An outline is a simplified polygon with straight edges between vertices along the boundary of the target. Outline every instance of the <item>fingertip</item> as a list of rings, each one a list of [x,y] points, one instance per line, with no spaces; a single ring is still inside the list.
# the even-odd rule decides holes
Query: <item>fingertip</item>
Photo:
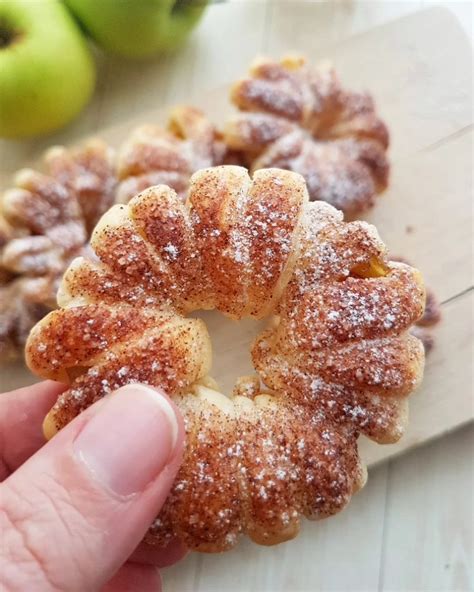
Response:
[[[119,393],[129,393],[129,396],[135,397],[138,393],[142,393],[152,397],[161,410],[167,418],[172,430],[172,449],[180,448],[184,442],[184,426],[182,416],[179,410],[171,398],[160,388],[151,386],[147,384],[137,383],[131,383],[118,389],[112,396],[115,396]]]
[[[0,400],[0,432],[2,436],[2,460],[4,465],[10,468],[6,474],[0,474],[0,480],[6,477],[8,473],[16,469],[41,447],[45,444],[45,440],[42,429],[42,424],[45,416],[66,387],[53,381],[45,381],[2,394]]]
[[[182,420],[178,410],[164,394],[144,384],[131,383],[120,388],[108,397],[106,403],[97,407],[95,413],[93,405],[87,415],[87,422],[74,438],[73,447],[74,456],[87,468],[89,473],[108,490],[119,496],[127,496],[144,491],[153,482],[158,482],[158,477],[161,477],[159,489],[163,489],[163,499],[167,496],[177,469],[176,462],[181,456],[183,438],[182,433]]]
[[[130,384],[96,403],[72,421],[3,484],[11,499],[11,507],[21,514],[18,501],[35,507],[29,518],[30,524],[48,524],[48,536],[51,544],[44,545],[44,529],[35,528],[28,544],[41,551],[41,560],[36,567],[39,574],[46,568],[64,583],[63,589],[98,589],[129,557],[164,504],[179,468],[184,431],[183,422],[178,410],[166,396],[143,386]],[[156,590],[160,580],[153,565],[128,568],[110,590]],[[159,562],[167,566],[182,556],[184,550],[173,548]],[[21,551],[22,541],[16,542]],[[41,498],[49,503],[40,503]]]
[[[33,403],[40,402],[47,402],[53,404],[58,396],[67,388],[67,385],[51,380],[45,380],[31,385],[3,393],[1,398],[10,398],[21,401],[25,404],[29,402]]]

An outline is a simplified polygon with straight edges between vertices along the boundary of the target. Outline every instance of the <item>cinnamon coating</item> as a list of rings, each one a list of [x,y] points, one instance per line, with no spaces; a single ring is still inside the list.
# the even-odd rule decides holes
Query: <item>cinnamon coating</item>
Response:
[[[236,83],[232,89],[231,99],[240,112],[229,120],[224,131],[225,141],[232,150],[239,151],[252,171],[268,167],[285,168],[302,174],[306,181],[311,199],[325,201],[352,216],[372,206],[376,195],[388,185],[389,166],[386,155],[389,139],[387,127],[377,115],[372,97],[366,93],[357,93],[343,89],[333,68],[326,64],[313,69],[302,56],[286,56],[279,62],[266,59],[257,60],[250,69],[249,76]]]
[[[185,197],[191,174],[200,169],[223,163],[225,148],[216,129],[199,109],[189,106],[176,106],[170,113],[166,129],[157,125],[143,125],[133,130],[129,138],[120,149],[117,161],[117,174],[120,181],[117,192],[117,202],[126,203],[135,195],[150,186],[164,184],[174,189],[180,196]]]
[[[277,169],[259,170],[252,179],[241,167],[223,166],[200,171],[193,176],[185,205],[172,189],[162,186],[149,188],[126,205],[115,206],[104,215],[93,233],[92,244],[98,260],[76,259],[64,276],[59,299],[61,309],[51,313],[33,329],[26,350],[27,363],[36,374],[70,384],[45,419],[45,433],[50,437],[95,400],[126,383],[143,382],[164,388],[176,401],[186,420],[187,444],[184,462],[165,506],[147,535],[147,540],[161,546],[174,536],[196,551],[222,551],[235,545],[241,533],[262,544],[275,544],[297,535],[300,517],[319,518],[337,513],[363,484],[366,476],[357,452],[357,438],[362,433],[379,442],[394,442],[402,435],[407,419],[407,397],[421,380],[424,356],[422,344],[408,332],[423,312],[425,296],[421,274],[406,264],[390,262],[375,228],[364,222],[343,223],[342,213],[322,202],[310,202],[301,175]],[[212,348],[204,322],[182,315],[199,308],[214,308],[233,318],[274,316],[271,325],[256,339],[251,352],[258,376],[238,379],[233,398],[223,396],[209,374]]]
[[[165,546],[171,538],[179,538],[192,549],[210,552],[233,548],[241,534],[247,534],[257,543],[268,545],[282,542],[297,536],[301,515],[313,519],[325,518],[341,510],[353,494],[364,485],[366,476],[357,454],[357,437],[350,427],[341,427],[313,416],[308,408],[279,397],[256,391],[253,398],[238,396],[229,399],[213,390],[197,385],[193,393],[176,397],[176,401],[185,418],[187,444],[184,461],[176,479],[173,489],[161,513],[150,529],[146,541]]]
[[[91,140],[73,151],[62,147],[53,147],[46,152],[44,159],[45,173],[25,168],[17,173],[14,180],[14,187],[4,192],[0,199],[0,361],[21,355],[29,330],[47,311],[54,307],[56,291],[63,272],[74,257],[86,253],[89,233],[99,218],[113,202],[115,185],[112,162],[113,153],[101,140]]]
[[[426,297],[423,315],[418,319],[412,328],[411,333],[419,339],[423,344],[425,351],[427,356],[432,351],[435,346],[436,342],[435,334],[433,332],[433,328],[439,324],[442,319],[441,306],[435,292],[428,286],[426,289]],[[392,256],[392,260],[411,265],[411,264],[406,258],[398,256]]]

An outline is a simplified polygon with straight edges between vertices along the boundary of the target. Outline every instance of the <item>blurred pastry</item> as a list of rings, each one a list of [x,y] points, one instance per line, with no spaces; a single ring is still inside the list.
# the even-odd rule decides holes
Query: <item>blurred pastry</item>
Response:
[[[425,349],[425,354],[429,354],[435,346],[436,342],[435,336],[433,333],[432,328],[438,324],[442,320],[441,307],[439,302],[432,288],[426,287],[426,298],[424,310],[424,313],[411,329],[411,333],[421,340]],[[398,256],[391,256],[392,260],[401,262],[411,266],[411,263],[406,258]]]
[[[60,147],[54,147],[47,151],[44,158],[45,173],[27,169],[19,171],[14,178],[14,187],[5,191],[0,197],[0,360],[11,359],[22,354],[25,341],[31,327],[49,310],[54,307],[57,288],[63,272],[73,258],[85,253],[90,232],[99,218],[113,202],[116,182],[113,167],[113,152],[102,141],[93,139],[73,151]]]
[[[177,106],[171,110],[166,128],[156,125],[143,125],[134,129],[119,151],[117,165],[117,174],[120,181],[117,192],[117,202],[126,203],[135,195],[149,186],[163,184],[170,186],[184,199],[188,186],[190,177],[196,170],[223,163],[225,147],[215,127],[199,109],[189,106]]]
[[[251,171],[268,167],[285,168],[302,174],[306,181],[311,200],[324,200],[352,217],[373,205],[376,195],[388,186],[389,166],[386,153],[389,142],[387,127],[377,114],[371,94],[344,90],[334,69],[326,64],[313,68],[302,56],[286,56],[279,62],[268,59],[259,59],[253,65],[248,76],[235,84],[231,92],[231,100],[240,111],[227,122],[224,131],[224,138],[229,148],[240,152]]]

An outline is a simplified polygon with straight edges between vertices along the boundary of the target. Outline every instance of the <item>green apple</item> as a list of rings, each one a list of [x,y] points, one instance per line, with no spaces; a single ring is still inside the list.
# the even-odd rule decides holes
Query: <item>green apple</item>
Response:
[[[181,44],[201,16],[207,4],[207,0],[64,0],[67,5],[93,39],[106,50],[127,57],[145,57],[158,53],[175,49]]]
[[[60,0],[0,0],[0,137],[14,138],[37,135],[53,131],[70,121],[85,105],[92,93],[95,82],[95,65],[85,39],[76,23]]]

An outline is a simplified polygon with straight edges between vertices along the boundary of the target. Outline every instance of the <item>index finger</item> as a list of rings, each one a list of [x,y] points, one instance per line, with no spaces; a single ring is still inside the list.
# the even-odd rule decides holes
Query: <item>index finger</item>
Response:
[[[0,395],[0,481],[2,481],[42,446],[45,442],[42,430],[42,423],[45,416],[57,399],[60,393],[65,389],[64,385],[51,381],[46,381],[8,392]]]

